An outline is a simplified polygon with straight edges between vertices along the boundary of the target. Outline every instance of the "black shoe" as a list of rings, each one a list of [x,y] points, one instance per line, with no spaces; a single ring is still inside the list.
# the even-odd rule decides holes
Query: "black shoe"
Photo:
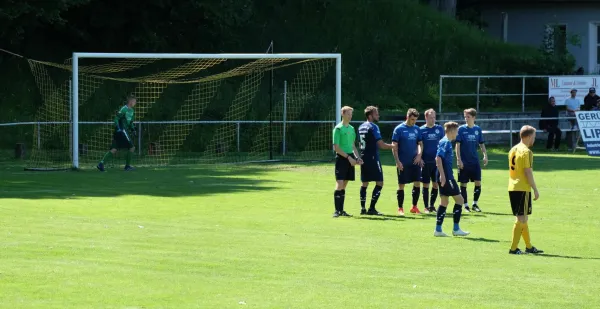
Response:
[[[128,165],[124,167],[124,171],[133,171],[134,169],[132,166]]]
[[[436,206],[430,206],[428,209],[430,213],[437,213],[437,211],[435,207]]]
[[[345,217],[351,217],[353,216],[344,211],[341,211],[339,215]]]
[[[536,254],[540,254],[544,252],[543,250],[540,250],[535,247],[532,246],[532,248],[526,248],[526,253]]]
[[[469,206],[464,206],[466,212],[471,212],[471,210]]]
[[[333,215],[333,216],[331,217],[336,218],[340,216],[340,212],[336,210]]]
[[[364,215],[368,214],[366,208],[361,208],[360,214],[363,215]]]
[[[367,210],[367,215],[383,215],[383,214],[379,212],[374,208],[369,208],[368,212]]]
[[[482,212],[480,208],[479,209],[478,205],[473,205],[472,208],[473,211],[478,212]]]
[[[509,250],[509,254],[520,255],[525,254],[527,253],[522,251],[518,248],[516,249],[513,251],[514,250]]]

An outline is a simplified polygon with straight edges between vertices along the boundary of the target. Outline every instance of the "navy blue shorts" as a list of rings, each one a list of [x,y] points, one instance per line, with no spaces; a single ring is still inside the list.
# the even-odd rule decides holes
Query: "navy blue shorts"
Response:
[[[421,170],[421,177],[420,181],[423,183],[429,184],[431,182],[436,182],[436,179],[437,167],[435,163],[425,163],[425,164]]]
[[[361,166],[361,182],[383,182],[383,174],[381,164],[378,159],[369,159],[363,158],[363,163]]]
[[[441,185],[441,182],[438,182],[439,188],[439,194],[442,196],[452,197],[453,196],[460,195],[459,185],[457,183],[454,179],[450,179],[452,180],[447,180],[444,186]]]
[[[407,184],[420,181],[421,167],[417,165],[414,165],[412,162],[407,164],[403,164],[403,170],[401,171],[400,172],[397,168],[398,180],[398,184]]]
[[[463,169],[458,169],[458,182],[461,183],[465,183],[477,181],[481,181],[481,168],[479,164],[471,165],[465,165],[467,164],[463,165]]]

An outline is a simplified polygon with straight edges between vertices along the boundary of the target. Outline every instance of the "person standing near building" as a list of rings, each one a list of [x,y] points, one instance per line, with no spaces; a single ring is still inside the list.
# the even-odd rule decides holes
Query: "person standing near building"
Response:
[[[555,101],[555,97],[550,97],[548,103],[542,111],[541,116],[543,118],[557,118],[555,119],[544,119],[540,120],[539,125],[540,129],[548,132],[548,137],[546,145],[547,150],[558,151],[561,142],[562,132],[558,126],[559,120],[558,122],[559,111]]]
[[[575,112],[579,111],[582,104],[580,99],[576,98],[577,90],[573,88],[570,93],[571,97],[566,99],[564,103],[566,107],[567,111],[567,116],[575,118]],[[576,131],[567,132],[567,137],[568,151],[572,151],[576,145],[576,135],[577,137]],[[571,124],[571,129],[577,128],[577,123],[576,119],[568,119]]]

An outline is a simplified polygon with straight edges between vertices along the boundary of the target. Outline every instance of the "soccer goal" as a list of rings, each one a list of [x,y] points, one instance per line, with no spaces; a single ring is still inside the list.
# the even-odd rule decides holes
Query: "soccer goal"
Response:
[[[110,146],[114,131],[113,117],[124,104],[127,96],[132,94],[138,99],[134,111],[134,123],[138,135],[130,136],[136,149],[132,164],[139,166],[158,166],[192,164],[207,164],[264,161],[328,160],[332,158],[331,131],[336,122],[340,120],[341,96],[341,54],[157,54],[123,53],[74,53],[72,58],[62,64],[28,60],[43,103],[36,116],[30,157],[26,169],[38,170],[81,168],[93,168]],[[126,150],[122,149],[106,166],[121,166]]]

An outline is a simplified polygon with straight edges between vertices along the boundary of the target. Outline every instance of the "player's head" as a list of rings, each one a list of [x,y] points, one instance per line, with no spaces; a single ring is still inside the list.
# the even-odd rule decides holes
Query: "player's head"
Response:
[[[551,106],[555,106],[556,105],[556,101],[554,97],[552,96],[550,97],[549,98],[548,102]]]
[[[455,140],[458,133],[458,127],[459,127],[458,123],[454,122],[450,121],[452,122],[446,122],[444,125],[444,129],[446,137],[451,141]]]
[[[464,109],[464,118],[467,125],[472,126],[474,123],[477,115],[477,111],[474,108]]]
[[[129,107],[133,107],[135,106],[137,102],[137,97],[136,99],[135,95],[132,94],[127,96],[127,104]]]
[[[354,109],[349,106],[343,106],[341,110],[342,120],[346,122],[350,122],[352,118],[353,110]]]
[[[534,144],[536,136],[536,129],[533,127],[528,125],[524,125],[520,130],[520,134],[521,142],[527,146],[530,147]]]
[[[406,119],[406,124],[409,126],[411,126],[415,124],[419,116],[419,112],[415,109],[414,108],[410,108],[407,112]]]
[[[379,115],[378,108],[374,106],[367,106],[364,111],[366,119],[370,122],[379,121]]]
[[[571,94],[571,98],[575,98],[577,93],[577,89],[573,89],[575,88],[571,89],[570,94]]]
[[[436,120],[436,113],[434,109],[429,109],[425,111],[425,115],[426,123],[428,126],[431,126],[435,124]]]

